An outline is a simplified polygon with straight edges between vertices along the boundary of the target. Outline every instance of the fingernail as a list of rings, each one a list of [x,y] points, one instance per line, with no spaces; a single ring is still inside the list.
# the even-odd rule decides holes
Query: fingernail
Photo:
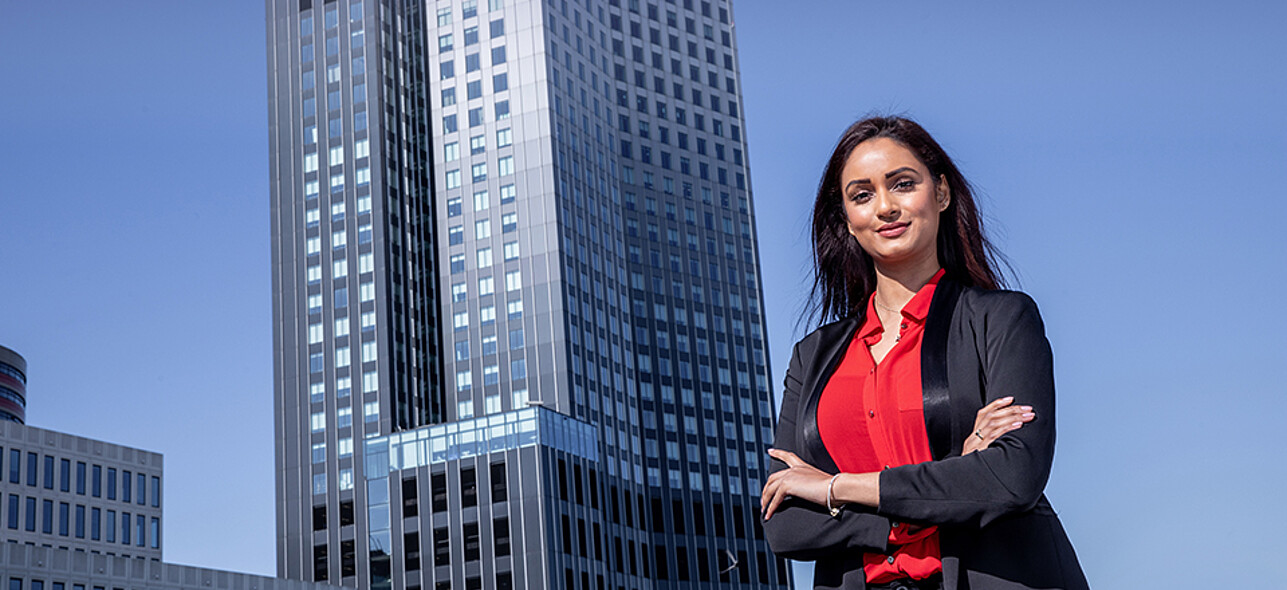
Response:
[[[1029,412],[1028,412],[1021,415],[1025,418],[1031,418],[1035,417],[1035,413]]]
[[[1031,406],[1021,406],[1020,409],[1025,412],[1031,412],[1032,408]]]
[[[1017,428],[1022,426],[1022,422],[1016,422],[1012,424],[1012,427]]]
[[[1011,401],[1014,399],[1013,396],[1007,396],[1001,399],[1007,401]]]

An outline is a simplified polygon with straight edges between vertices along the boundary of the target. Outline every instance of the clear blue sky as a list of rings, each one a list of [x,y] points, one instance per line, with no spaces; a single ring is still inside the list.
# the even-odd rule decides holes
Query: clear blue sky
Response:
[[[1056,357],[1060,438],[1049,494],[1096,588],[1201,588],[1234,583],[1287,587],[1284,442],[1287,313],[1280,295],[1287,286],[1287,180],[1287,8],[1275,2],[896,3],[740,0],[735,9],[775,385],[786,365],[806,280],[805,225],[812,191],[837,134],[853,119],[871,111],[911,114],[935,134],[981,191],[990,231],[1042,308]],[[272,574],[274,567],[271,331],[264,18],[262,2],[0,2],[0,314],[0,340],[30,361],[29,424],[164,452],[166,459],[166,561]]]

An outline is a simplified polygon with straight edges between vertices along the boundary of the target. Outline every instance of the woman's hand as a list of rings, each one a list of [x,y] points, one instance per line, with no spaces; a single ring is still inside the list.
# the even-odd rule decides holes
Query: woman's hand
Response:
[[[1006,433],[1018,429],[1025,423],[1035,419],[1031,406],[1010,406],[1014,401],[1013,397],[1004,397],[993,401],[982,408],[977,412],[974,430],[963,443],[962,455],[966,455],[986,448],[993,442]]]
[[[827,502],[828,487],[832,476],[810,465],[791,452],[778,449],[769,449],[768,454],[774,458],[784,462],[788,468],[776,472],[769,476],[763,488],[761,500],[761,513],[767,521],[787,495],[820,505],[825,506]]]

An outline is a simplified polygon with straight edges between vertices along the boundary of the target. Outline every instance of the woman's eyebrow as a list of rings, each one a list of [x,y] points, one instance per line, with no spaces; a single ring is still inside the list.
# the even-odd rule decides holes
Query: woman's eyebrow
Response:
[[[901,173],[906,172],[910,172],[914,173],[917,171],[911,167],[904,166],[889,172],[885,174],[885,178],[888,179]]]

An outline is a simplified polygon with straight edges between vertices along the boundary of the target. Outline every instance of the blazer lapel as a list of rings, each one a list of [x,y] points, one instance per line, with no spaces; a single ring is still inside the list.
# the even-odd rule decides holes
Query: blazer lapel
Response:
[[[921,361],[924,416],[932,457],[936,460],[961,453],[960,445],[963,440],[959,425],[953,419],[948,374],[948,337],[962,288],[959,283],[944,276],[937,286],[929,309],[921,344]]]
[[[812,355],[814,367],[805,373],[812,376],[812,380],[804,383],[808,396],[801,405],[801,413],[797,422],[800,426],[801,447],[806,453],[806,461],[827,473],[836,473],[840,471],[827,451],[819,433],[817,419],[817,407],[822,391],[843,358],[853,338],[854,333],[862,323],[864,313],[857,316],[845,319],[825,328],[829,333],[820,334],[818,350]]]

